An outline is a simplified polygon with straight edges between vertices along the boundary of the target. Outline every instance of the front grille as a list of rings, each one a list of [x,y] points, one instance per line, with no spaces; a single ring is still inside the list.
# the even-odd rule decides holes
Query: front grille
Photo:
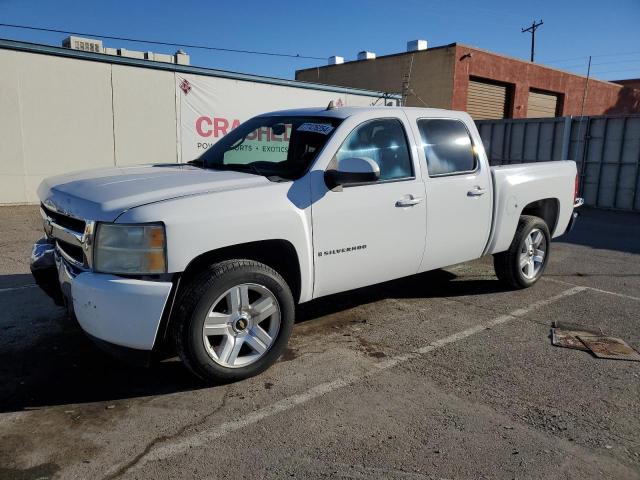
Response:
[[[56,211],[41,204],[41,208],[44,222],[44,229],[47,236],[54,239],[56,243],[56,249],[59,255],[65,259],[67,263],[81,270],[85,270],[91,267],[91,253],[90,242],[85,246],[85,235],[90,235],[93,229],[93,223],[84,221]],[[85,256],[85,247],[87,251]]]
[[[85,221],[74,218],[54,211],[44,206],[44,204],[41,204],[41,207],[47,216],[53,220],[59,225],[66,228],[81,234],[85,231]]]
[[[57,239],[56,241],[58,248],[74,260],[83,266],[85,263],[83,250],[82,248]]]

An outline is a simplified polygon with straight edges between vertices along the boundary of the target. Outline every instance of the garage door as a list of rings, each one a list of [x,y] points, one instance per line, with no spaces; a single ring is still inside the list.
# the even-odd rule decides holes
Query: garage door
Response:
[[[556,94],[531,90],[529,93],[527,113],[527,118],[537,118],[556,117],[558,110],[558,95]]]
[[[484,119],[500,119],[505,118],[507,99],[507,86],[505,85],[491,83],[475,80],[470,80],[469,84],[467,106],[467,111],[475,120]]]

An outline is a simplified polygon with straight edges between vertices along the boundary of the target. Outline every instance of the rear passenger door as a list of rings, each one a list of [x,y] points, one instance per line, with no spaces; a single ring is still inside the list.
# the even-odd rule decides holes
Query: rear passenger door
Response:
[[[421,272],[481,257],[489,236],[492,216],[492,187],[489,166],[477,131],[467,128],[465,121],[472,122],[471,118],[463,114],[458,118],[434,118],[422,117],[419,110],[409,112],[413,127],[421,145],[419,154],[425,167],[423,176],[426,188],[426,204],[427,226],[425,254],[420,268]]]

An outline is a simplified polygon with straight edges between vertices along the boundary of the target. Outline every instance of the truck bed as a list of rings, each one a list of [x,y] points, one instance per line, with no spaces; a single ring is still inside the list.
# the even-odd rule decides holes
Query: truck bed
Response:
[[[507,250],[512,240],[520,217],[525,209],[531,208],[542,201],[550,200],[545,204],[555,205],[556,212],[554,225],[548,225],[554,239],[565,232],[573,211],[575,178],[577,171],[575,161],[551,161],[547,162],[526,163],[491,167],[494,204],[493,210],[491,234],[484,254],[492,254]]]

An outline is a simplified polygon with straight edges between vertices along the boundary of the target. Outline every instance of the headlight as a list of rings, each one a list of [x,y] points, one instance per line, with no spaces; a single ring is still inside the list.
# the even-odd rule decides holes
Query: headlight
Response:
[[[94,269],[100,272],[116,274],[158,274],[166,272],[166,242],[164,226],[160,224],[144,224],[134,225],[99,223],[94,244]]]

